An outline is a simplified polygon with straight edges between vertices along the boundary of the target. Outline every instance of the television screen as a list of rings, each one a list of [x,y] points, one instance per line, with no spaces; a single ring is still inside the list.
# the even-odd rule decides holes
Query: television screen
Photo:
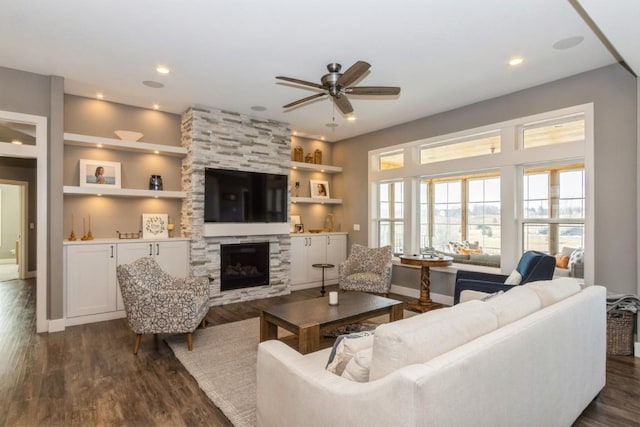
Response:
[[[287,223],[288,183],[288,176],[284,175],[219,169],[205,168],[205,222],[252,223]]]

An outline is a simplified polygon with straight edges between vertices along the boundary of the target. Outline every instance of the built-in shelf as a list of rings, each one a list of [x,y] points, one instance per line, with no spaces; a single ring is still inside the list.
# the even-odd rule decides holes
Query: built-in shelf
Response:
[[[131,141],[71,133],[64,133],[65,144],[69,145],[120,150],[127,151],[149,153],[180,157],[185,157],[187,153],[186,148],[182,147],[168,145]]]
[[[96,195],[122,197],[142,197],[165,198],[181,199],[186,197],[186,192],[180,191],[161,191],[138,189],[99,188],[93,187],[67,186],[63,186],[63,193],[69,195]]]
[[[291,203],[303,203],[326,204],[341,204],[343,203],[342,199],[330,198],[322,198],[302,197],[291,197]]]
[[[307,163],[301,162],[291,161],[291,169],[297,170],[301,170],[317,172],[332,174],[333,173],[342,173],[342,167],[327,165]]]

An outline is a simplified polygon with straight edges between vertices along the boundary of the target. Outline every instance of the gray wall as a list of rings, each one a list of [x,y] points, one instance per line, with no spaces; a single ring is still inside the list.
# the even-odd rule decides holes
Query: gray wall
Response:
[[[61,165],[58,161],[60,154],[56,155],[54,148],[60,144],[62,135],[60,131],[62,124],[60,103],[55,101],[62,98],[63,90],[62,79],[58,77],[46,76],[0,67],[0,85],[2,92],[0,99],[0,110],[47,117],[48,127],[47,138],[49,146],[49,156],[48,165],[49,177],[48,188],[50,195],[48,203],[50,233],[47,237],[47,243],[49,255],[48,263],[49,271],[45,272],[38,272],[39,275],[45,274],[47,278],[49,300],[47,304],[48,318],[53,319],[61,318],[63,313],[62,298],[63,294],[62,277],[62,253],[60,249],[62,242],[58,237],[60,228],[52,230],[51,226],[55,224],[56,212],[61,210],[61,201],[57,199],[55,194],[51,197],[51,186],[58,181],[57,177],[61,172]],[[36,237],[32,236],[37,233],[37,222],[34,216],[33,221],[36,225],[36,232],[30,232],[30,250],[29,271],[36,270]]]
[[[593,102],[595,115],[595,283],[607,286],[612,292],[633,293],[637,291],[637,120],[636,79],[619,65],[613,65],[446,112],[336,143],[333,153],[335,164],[343,166],[345,172],[334,179],[334,188],[367,188],[367,151],[383,147],[435,136],[570,106]],[[368,244],[367,195],[366,191],[342,192],[345,204],[337,212],[345,230],[349,230],[352,243]],[[437,277],[433,277],[433,292],[451,294],[451,286],[437,283]],[[417,274],[413,274],[410,282],[393,283],[417,288]],[[361,224],[361,232],[350,231],[353,223]],[[394,277],[403,278],[407,275],[394,272]]]
[[[16,248],[15,242],[20,234],[20,186],[0,183],[0,192],[1,196],[0,205],[0,260],[5,259],[15,259],[16,255],[12,254],[11,250]]]

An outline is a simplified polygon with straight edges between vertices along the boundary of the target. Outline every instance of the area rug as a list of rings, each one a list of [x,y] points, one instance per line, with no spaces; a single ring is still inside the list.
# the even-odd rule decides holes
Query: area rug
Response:
[[[202,390],[236,427],[246,427],[255,426],[256,422],[255,408],[256,404],[256,372],[257,350],[259,342],[259,317],[197,330],[194,335],[193,351],[187,351],[186,336],[182,334],[167,337],[166,341],[178,359],[195,379]],[[385,315],[369,320],[374,323],[385,323],[389,317]],[[278,336],[282,337],[291,334],[279,328]],[[410,317],[416,314],[405,310],[404,317]]]

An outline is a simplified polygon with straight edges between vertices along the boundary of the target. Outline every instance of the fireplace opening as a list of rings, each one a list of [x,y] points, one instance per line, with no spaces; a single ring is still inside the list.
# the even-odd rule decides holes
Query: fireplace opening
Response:
[[[225,291],[267,285],[269,284],[269,242],[260,242],[256,243],[250,243],[221,245],[221,291]]]

